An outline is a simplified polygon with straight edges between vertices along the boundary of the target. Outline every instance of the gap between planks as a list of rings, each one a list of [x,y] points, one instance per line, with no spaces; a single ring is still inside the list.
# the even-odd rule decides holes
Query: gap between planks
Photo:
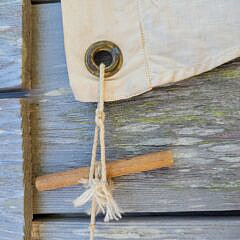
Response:
[[[34,5],[35,4],[48,4],[55,3],[59,3],[62,1],[60,0],[33,0],[30,2]]]
[[[190,217],[133,217],[125,218],[117,222],[105,223],[101,221],[97,221],[97,225],[95,239],[98,240],[117,239],[121,240],[126,239],[137,239],[148,240],[153,239],[157,240],[162,239],[190,240],[198,238],[208,240],[216,240],[214,239],[223,240],[239,240],[239,233],[240,217]],[[60,240],[69,239],[76,240],[80,239],[85,240],[89,239],[88,224],[89,224],[88,219],[78,219],[74,218],[70,219],[52,219],[37,221],[33,221],[33,230],[32,232],[33,240],[39,240],[43,239],[52,240],[56,239]]]

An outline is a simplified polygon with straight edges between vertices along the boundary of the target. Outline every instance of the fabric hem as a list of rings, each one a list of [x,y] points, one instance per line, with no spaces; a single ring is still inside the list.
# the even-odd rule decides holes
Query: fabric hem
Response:
[[[178,69],[173,73],[175,74],[178,72],[183,71],[186,75],[185,77],[177,79],[170,81],[171,82],[175,82],[183,80],[200,74],[211,70],[219,66],[236,58],[240,57],[240,46],[236,46],[238,47],[234,47],[226,51],[211,57],[205,58],[202,62],[202,63],[197,64],[196,67],[188,68],[184,68]],[[186,76],[188,72],[190,76]]]
[[[172,71],[171,74],[173,76],[169,77],[174,80],[172,80],[164,82],[160,81],[156,84],[155,85],[127,95],[121,95],[114,98],[105,100],[106,102],[110,102],[127,99],[138,96],[151,90],[157,87],[160,87],[168,83],[173,83],[184,80],[189,78],[200,74],[211,70],[217,67],[238,57],[240,57],[240,45],[239,47],[235,47],[229,50],[210,58],[206,58],[202,63],[197,65],[197,67],[191,68],[180,68],[175,71]],[[78,100],[82,102],[96,102],[96,100],[88,101],[79,98],[75,98]],[[182,77],[176,78],[174,79],[174,75],[175,75],[179,74],[180,72]],[[163,75],[167,73],[168,72],[164,70]]]

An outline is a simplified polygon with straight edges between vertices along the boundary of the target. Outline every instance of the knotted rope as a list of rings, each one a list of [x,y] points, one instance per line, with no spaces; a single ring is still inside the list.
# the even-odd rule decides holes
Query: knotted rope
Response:
[[[83,205],[92,199],[91,213],[90,232],[90,240],[94,240],[94,233],[96,222],[96,214],[102,212],[105,216],[104,221],[114,220],[112,219],[119,220],[121,217],[121,212],[117,204],[112,196],[112,186],[108,183],[106,166],[105,147],[105,131],[104,122],[105,118],[104,109],[104,83],[105,65],[101,63],[100,68],[99,91],[99,98],[98,105],[96,111],[95,120],[96,124],[95,129],[94,140],[92,150],[92,156],[91,163],[88,180],[82,181],[87,189],[81,196],[74,200],[74,206],[78,207]],[[98,137],[100,141],[101,153],[101,161],[97,163],[96,161],[96,157],[98,142]]]

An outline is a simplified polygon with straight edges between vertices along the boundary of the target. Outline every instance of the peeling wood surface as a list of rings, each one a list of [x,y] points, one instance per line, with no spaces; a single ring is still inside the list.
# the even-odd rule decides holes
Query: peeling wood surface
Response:
[[[146,217],[144,218],[133,218],[123,219],[119,222],[114,222],[106,223],[99,221],[97,224],[96,235],[95,240],[110,240],[139,239],[146,240],[153,239],[157,240],[162,239],[187,240],[197,239],[212,240],[216,239],[221,240],[239,240],[239,233],[240,217],[228,217],[230,218],[222,217]],[[66,239],[77,240],[85,240],[89,239],[88,232],[88,220],[71,219],[59,220],[50,220],[46,221],[37,221],[33,223],[33,240],[62,240]]]
[[[0,102],[0,151],[0,214],[0,236],[1,240],[22,240],[24,233],[24,200],[23,167],[22,133],[21,126],[21,109],[20,100],[8,99],[1,99]]]
[[[22,81],[21,80],[22,56],[21,52],[22,50],[22,0],[1,0],[0,3],[0,88],[6,88],[20,86]]]
[[[240,210],[240,160],[239,156],[240,148],[240,80],[240,66],[239,59],[209,72],[181,82],[172,86],[157,89],[129,100],[106,104],[107,156],[109,160],[119,159],[161,150],[170,149],[174,152],[175,166],[171,169],[154,171],[116,179],[115,183],[116,187],[114,194],[122,209],[126,212],[166,212],[189,211]],[[33,47],[34,51],[32,64],[33,84],[38,99],[33,107],[32,136],[34,140],[33,172],[34,176],[66,170],[77,167],[89,165],[94,126],[94,114],[96,105],[89,103],[81,103],[74,100],[68,81],[64,52],[60,3],[50,4],[33,5]],[[78,196],[84,190],[79,186],[41,193],[34,192],[34,212],[39,214],[44,213],[85,213],[87,207],[77,209],[72,206],[72,200]]]

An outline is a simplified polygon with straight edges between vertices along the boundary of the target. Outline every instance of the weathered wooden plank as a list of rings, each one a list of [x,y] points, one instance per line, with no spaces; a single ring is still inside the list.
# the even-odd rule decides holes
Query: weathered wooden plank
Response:
[[[23,161],[22,139],[21,120],[21,109],[20,100],[8,99],[1,99],[0,102],[0,167],[0,216],[1,214],[0,223],[0,235],[2,240],[9,240],[11,239],[22,240],[24,235],[24,204]]]
[[[31,177],[28,164],[31,162],[23,160],[25,156],[29,155],[26,146],[29,145],[27,131],[27,115],[26,106],[28,105],[25,100],[15,99],[4,99],[0,101],[0,137],[1,141],[0,150],[0,165],[1,169],[0,178],[0,211],[1,215],[0,224],[0,233],[1,239],[7,240],[14,239],[29,239],[31,231],[32,210],[31,203],[27,200],[31,199],[30,194]],[[29,71],[30,55],[28,47],[30,40],[30,0],[2,0],[0,4],[0,90],[1,94],[0,98],[17,97],[21,96],[21,87],[29,88],[30,69]]]
[[[97,225],[95,240],[102,240],[113,239],[117,240],[130,239],[140,239],[144,240],[155,239],[157,240],[162,239],[187,240],[197,239],[212,240],[218,239],[219,240],[238,240],[240,231],[239,229],[240,221],[240,217],[148,217],[144,218],[126,218],[118,222],[103,223],[99,221]],[[68,219],[62,220],[52,219],[54,220],[40,221],[35,221],[33,224],[33,240],[43,240],[41,239],[53,240],[57,239],[60,240],[67,239],[76,240],[80,239],[82,240],[89,239],[88,234],[88,219]]]
[[[22,53],[22,61],[21,84],[22,88],[29,90],[31,89],[31,80],[30,82],[31,74],[31,0],[22,0]]]
[[[33,215],[33,191],[32,184],[33,186],[32,179],[32,164],[31,133],[30,124],[31,118],[30,103],[29,101],[25,99],[21,99],[21,105],[22,127],[22,141],[23,157],[24,161],[23,164],[23,168],[22,170],[24,174],[24,239],[26,240],[30,240],[31,238],[32,223]]]
[[[113,160],[165,149],[173,149],[175,156],[175,166],[169,170],[159,170],[116,179],[116,189],[114,194],[122,209],[126,212],[147,212],[219,210],[227,210],[240,209],[240,170],[239,145],[240,137],[240,66],[239,61],[234,61],[212,71],[168,87],[160,88],[127,101],[106,104],[107,156],[109,160]],[[76,167],[88,165],[90,160],[94,123],[95,104],[81,103],[74,100],[69,85],[65,60],[62,29],[60,4],[42,4],[33,6],[33,57],[32,66],[33,80],[32,84],[39,96],[32,110],[32,131],[34,159],[33,164],[33,171],[35,176],[70,169]],[[34,192],[34,213],[58,213],[85,212],[87,208],[75,209],[72,205],[72,201],[84,190],[78,186],[55,191],[40,193]]]
[[[1,0],[0,5],[0,47],[1,45],[0,54],[0,88],[4,88],[20,86],[22,82],[21,78],[22,58],[22,53],[21,55],[23,39],[22,38],[22,4],[25,0],[24,1],[18,0]]]

